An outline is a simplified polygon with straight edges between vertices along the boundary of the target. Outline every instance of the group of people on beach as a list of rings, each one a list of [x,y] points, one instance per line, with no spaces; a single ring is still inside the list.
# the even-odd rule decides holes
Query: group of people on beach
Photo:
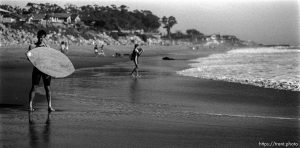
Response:
[[[103,47],[104,49],[104,44],[102,44],[100,45],[100,49],[99,51],[98,46],[96,43],[94,47],[94,52],[96,56],[105,56],[104,50]]]
[[[29,111],[34,111],[33,105],[33,101],[41,78],[43,79],[44,87],[46,93],[46,97],[48,105],[48,112],[56,111],[55,110],[52,106],[52,98],[50,84],[51,86],[51,81],[52,77],[49,75],[44,73],[35,67],[33,65],[32,76],[32,83],[31,88],[29,94]],[[140,55],[142,54],[143,50],[138,43],[134,43],[134,48],[131,54],[130,55],[130,60],[132,60],[135,66],[131,72],[132,77],[140,77],[138,69],[138,60]],[[45,43],[45,39],[47,35],[47,32],[43,30],[39,30],[37,33],[37,42],[31,45],[29,45],[28,51],[38,47],[51,47]],[[60,47],[60,51],[65,54],[68,52],[69,46],[68,48],[68,43],[64,41],[62,41]],[[98,44],[95,44],[94,51],[97,56],[101,55],[105,55],[103,50],[104,44],[101,45],[100,50],[99,52],[97,45]]]

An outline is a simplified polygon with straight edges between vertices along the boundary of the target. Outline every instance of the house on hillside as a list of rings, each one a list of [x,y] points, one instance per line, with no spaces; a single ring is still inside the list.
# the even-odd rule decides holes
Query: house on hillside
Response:
[[[14,23],[18,21],[20,21],[18,20],[22,17],[20,15],[13,13],[3,13],[1,14],[0,15],[0,22],[5,23]]]
[[[70,24],[72,22],[71,17],[72,14],[68,13],[50,13],[52,14],[47,14],[47,17],[46,18],[49,23],[66,23]]]
[[[223,35],[222,38],[223,40],[228,41],[229,41],[233,42],[238,40],[238,38],[236,36],[232,35]]]
[[[16,19],[9,16],[6,16],[0,15],[0,22],[3,23],[12,23],[16,22]]]
[[[20,16],[18,21],[23,22],[27,22],[29,18],[29,16],[23,15],[21,16]]]
[[[16,22],[16,18],[11,15],[11,12],[4,9],[0,8],[0,22],[3,23],[12,23]]]
[[[211,40],[220,40],[221,38],[220,34],[214,34],[210,36]]]
[[[77,23],[81,22],[81,20],[78,14],[72,14],[71,17],[71,23],[75,24],[79,24]]]
[[[137,30],[139,29],[131,30],[125,30],[121,29],[119,30],[112,30],[111,32],[117,33],[120,32],[127,34],[144,34],[144,30],[143,29]]]
[[[210,35],[204,35],[202,38],[207,41],[218,41],[222,40],[222,38],[220,34],[214,34]]]
[[[45,18],[46,14],[34,14],[30,15],[27,21],[29,23],[41,24],[45,25],[46,23],[46,22]]]

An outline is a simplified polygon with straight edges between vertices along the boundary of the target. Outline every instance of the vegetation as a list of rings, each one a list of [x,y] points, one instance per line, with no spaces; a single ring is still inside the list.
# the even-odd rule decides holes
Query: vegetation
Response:
[[[127,6],[123,5],[118,7],[115,5],[108,6],[90,5],[86,5],[79,7],[73,4],[66,4],[63,8],[56,4],[45,3],[47,4],[28,3],[25,8],[21,8],[17,6],[13,7],[9,5],[0,5],[0,8],[10,11],[19,16],[31,14],[54,13],[69,13],[78,14],[85,25],[89,26],[98,31],[105,31],[118,30],[119,32],[122,30],[142,30],[142,29],[146,32],[158,32],[158,28],[160,27],[160,18],[148,10],[139,10],[129,11]]]
[[[81,20],[80,23],[73,25],[55,23],[45,26],[38,24],[32,24],[19,22],[11,24],[3,24],[6,26],[9,25],[9,28],[16,29],[22,28],[26,32],[35,33],[39,29],[44,29],[50,32],[57,33],[63,36],[71,35],[76,38],[93,39],[98,35],[104,32],[109,36],[116,40],[128,36],[130,31],[131,31],[142,40],[146,42],[149,37],[153,38],[157,37],[152,34],[160,32],[158,30],[161,26],[167,30],[167,35],[162,37],[164,39],[170,39],[186,41],[196,43],[205,43],[207,36],[195,29],[189,29],[185,32],[177,31],[174,33],[171,32],[172,27],[178,23],[174,16],[164,16],[160,19],[159,17],[148,10],[134,10],[132,11],[125,5],[118,6],[114,5],[107,6],[91,5],[78,6],[69,3],[63,6],[64,8],[56,4],[44,3],[46,4],[29,2],[24,9],[17,6],[13,7],[9,5],[0,5],[0,8],[10,11],[13,16],[20,17],[32,14],[67,13],[78,14]],[[233,38],[232,36],[224,35],[222,38],[235,44],[238,40],[237,38]],[[215,38],[221,39],[220,34]]]
[[[170,40],[171,37],[171,31],[170,31],[172,27],[176,24],[177,24],[177,21],[175,17],[173,16],[168,17],[164,16],[162,18],[162,22],[164,25],[163,29],[164,27],[167,31],[167,35]]]

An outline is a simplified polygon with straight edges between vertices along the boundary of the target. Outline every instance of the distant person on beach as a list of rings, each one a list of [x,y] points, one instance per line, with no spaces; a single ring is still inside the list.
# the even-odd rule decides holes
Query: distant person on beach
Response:
[[[99,52],[98,46],[96,43],[94,47],[94,52],[96,56],[105,56],[104,49],[103,51],[104,45],[104,44],[101,45],[100,50]]]
[[[33,105],[33,100],[35,96],[35,94],[41,78],[43,79],[44,87],[48,104],[48,112],[55,111],[52,107],[51,98],[51,92],[50,88],[51,80],[51,76],[48,75],[42,72],[35,67],[33,67],[32,76],[32,84],[29,95],[29,111],[34,111]],[[38,41],[34,44],[29,46],[29,47],[28,51],[34,48],[39,47],[50,47],[46,44],[45,44],[44,40],[47,34],[46,31],[42,30],[39,30],[37,34],[37,37]]]
[[[99,55],[98,48],[97,44],[95,44],[94,48],[94,52],[97,57]]]
[[[68,43],[64,41],[62,41],[60,46],[62,47],[60,49],[62,53],[66,54],[68,51]]]
[[[140,44],[136,44],[135,43],[134,48],[130,56],[130,59],[134,62],[135,66],[131,73],[132,76],[138,77],[140,76],[138,72],[138,59],[141,54],[142,54],[143,50],[139,45]],[[133,74],[136,73],[136,75]]]
[[[105,56],[104,50],[103,47],[104,49],[104,44],[102,44],[100,48],[100,52],[98,52],[98,55]]]

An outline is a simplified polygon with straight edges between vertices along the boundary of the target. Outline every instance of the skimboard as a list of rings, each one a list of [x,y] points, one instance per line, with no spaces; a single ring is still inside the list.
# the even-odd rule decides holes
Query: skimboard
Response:
[[[27,52],[26,54],[31,63],[38,69],[42,72],[51,76],[55,78],[62,78],[67,76],[71,74],[75,71],[75,69],[72,63],[67,56],[62,53],[58,50],[47,47],[37,47]]]

